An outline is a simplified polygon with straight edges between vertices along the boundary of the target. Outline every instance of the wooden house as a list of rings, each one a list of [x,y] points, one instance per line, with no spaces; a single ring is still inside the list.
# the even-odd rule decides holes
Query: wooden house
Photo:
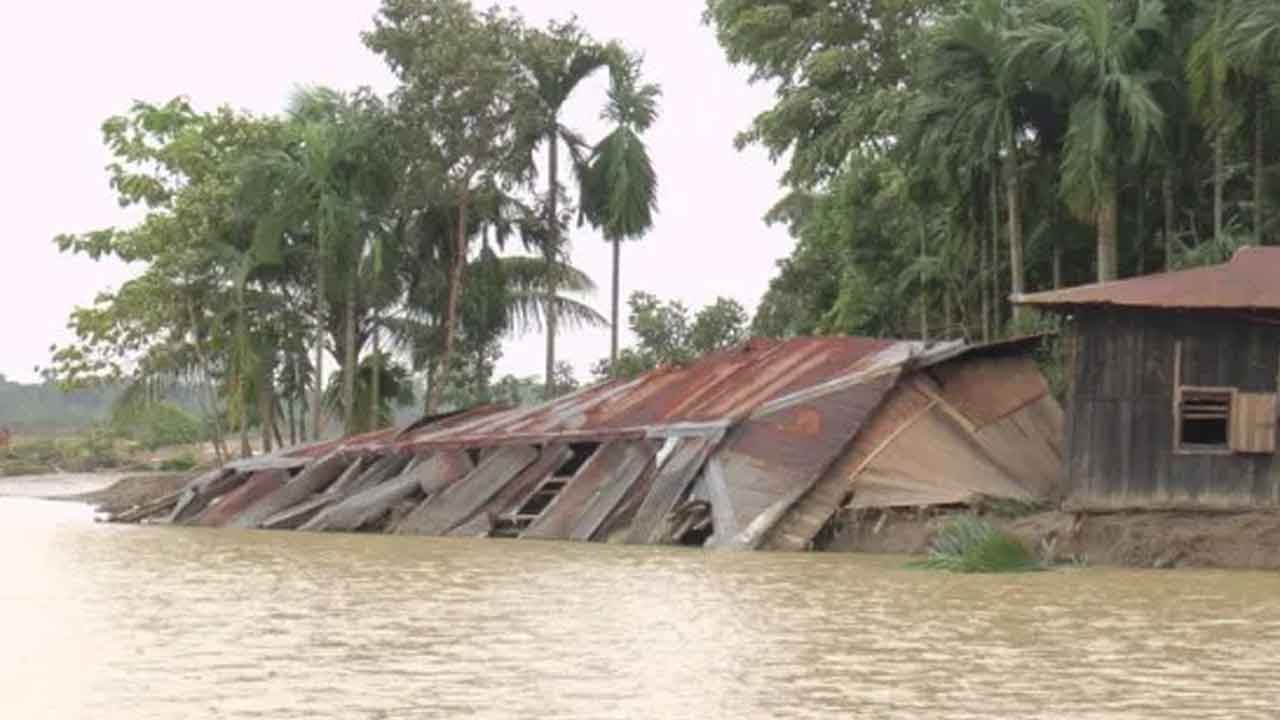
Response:
[[[1239,509],[1280,506],[1280,464],[1277,460],[1277,391],[1280,386],[1280,248],[1241,248],[1230,262],[1219,265],[1023,296],[1014,302],[1064,315],[1068,388],[1065,450],[1067,506],[1082,509]]]

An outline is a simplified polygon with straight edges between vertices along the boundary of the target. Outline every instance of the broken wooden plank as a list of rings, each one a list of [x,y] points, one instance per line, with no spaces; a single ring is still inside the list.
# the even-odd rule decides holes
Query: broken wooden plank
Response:
[[[419,529],[428,514],[428,506],[439,493],[469,475],[475,468],[468,453],[462,450],[438,452],[432,455],[414,469],[414,473],[419,479],[420,487],[427,497],[398,521],[389,526],[394,534],[422,534]]]
[[[447,535],[461,537],[488,536],[496,523],[495,518],[512,509],[513,505],[523,502],[538,486],[542,482],[572,458],[573,453],[569,445],[556,445],[546,447],[535,462],[523,470],[500,490],[480,509],[472,520],[476,520],[484,516],[485,522],[466,522],[450,531]]]
[[[354,531],[387,512],[395,505],[421,491],[419,477],[412,473],[408,473],[354,493],[345,499],[326,508],[302,525],[300,529],[312,531]]]
[[[443,490],[434,498],[429,498],[416,516],[411,528],[402,527],[398,532],[425,535],[443,535],[470,519],[508,483],[538,458],[538,450],[531,446],[508,446],[498,449],[487,456],[471,474]]]
[[[448,536],[459,537],[486,538],[491,535],[495,526],[496,518],[492,513],[482,511],[449,532]]]
[[[315,496],[303,502],[277,513],[261,523],[260,527],[272,530],[291,530],[296,529],[325,507],[339,499],[327,493]]]
[[[375,460],[361,473],[349,475],[345,474],[331,486],[327,492],[341,495],[346,497],[375,485],[398,473],[408,463],[409,458],[393,454],[381,457]]]
[[[171,511],[181,496],[183,490],[179,490],[146,504],[137,506],[116,514],[108,516],[105,522],[116,523],[136,523],[163,512]]]
[[[659,544],[667,533],[666,518],[685,494],[721,436],[712,437],[693,437],[680,440],[680,445],[671,454],[659,470],[627,533],[625,542],[629,544]]]
[[[301,456],[278,454],[272,454],[231,461],[224,467],[227,469],[248,474],[269,470],[278,470],[289,471],[304,467],[310,463],[311,459],[305,456]]]
[[[166,522],[173,524],[184,524],[204,510],[213,500],[238,486],[242,482],[247,479],[248,475],[225,469],[218,469],[199,477],[187,485]]]
[[[426,458],[412,469],[412,474],[418,478],[423,493],[429,496],[439,492],[466,476],[476,469],[467,452],[458,450],[437,452]]]
[[[328,488],[346,471],[359,472],[360,460],[351,458],[338,450],[314,462],[276,491],[258,501],[229,523],[227,527],[240,528],[257,528],[270,517],[295,505]]]
[[[607,475],[604,481],[580,514],[568,535],[569,540],[589,541],[595,538],[596,534],[619,505],[632,487],[646,473],[652,471],[657,449],[654,443],[649,441],[625,443],[618,462]]]
[[[265,470],[254,473],[236,489],[229,492],[193,519],[192,525],[208,527],[223,527],[238,515],[258,501],[282,487],[289,477],[284,470]]]
[[[543,512],[519,537],[525,538],[540,539],[567,539],[587,505],[628,456],[629,441],[618,441],[603,445],[587,460]]]
[[[751,521],[745,529],[733,536],[721,535],[718,529],[708,545],[714,549],[721,550],[753,550],[758,548],[764,539],[779,521],[811,488],[812,484],[799,485]]]
[[[421,500],[415,497],[404,500],[392,507],[384,521],[377,529],[381,532],[393,532],[396,527],[398,527],[402,520],[420,504]]]
[[[736,514],[733,505],[723,464],[719,457],[711,457],[706,464],[702,483],[711,504],[714,534],[708,543],[713,544],[724,538],[731,538],[737,535],[739,531]]]

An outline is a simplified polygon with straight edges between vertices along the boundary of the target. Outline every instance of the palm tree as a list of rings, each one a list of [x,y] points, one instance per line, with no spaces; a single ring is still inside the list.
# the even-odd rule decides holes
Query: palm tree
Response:
[[[1114,280],[1118,275],[1118,207],[1119,177],[1126,162],[1132,164],[1150,152],[1150,142],[1161,133],[1165,115],[1153,92],[1158,62],[1158,45],[1167,34],[1167,17],[1161,0],[1137,0],[1123,3],[1110,0],[1048,0],[1040,9],[1039,18],[1012,31],[1009,66],[1027,68],[1032,81],[1042,86],[1066,88],[1061,98],[1070,105],[1061,167],[1062,191],[1069,206],[1080,215],[1094,221],[1097,235],[1097,280]]]
[[[578,297],[593,294],[597,287],[585,272],[563,261],[558,261],[549,267],[545,260],[516,255],[496,258],[505,289],[505,311],[507,331],[515,334],[545,328],[551,317],[573,329],[600,327],[607,325],[607,320]],[[545,291],[549,276],[554,277],[557,290],[555,294],[548,296]]]
[[[1266,218],[1265,120],[1272,105],[1272,79],[1276,65],[1280,63],[1280,5],[1270,0],[1234,0],[1228,15],[1222,44],[1226,63],[1246,79],[1250,96],[1253,137],[1253,226],[1256,243],[1262,244]]]
[[[323,423],[323,367],[326,330],[335,330],[343,373],[344,427],[351,427],[355,388],[359,267],[380,206],[390,195],[394,175],[379,103],[365,92],[352,97],[324,87],[298,89],[288,105],[290,150],[268,154],[257,160],[257,171],[274,183],[272,233],[276,239],[286,229],[306,239],[311,248],[315,278],[316,323],[314,341],[315,366],[312,405],[312,428],[314,439],[320,439]],[[327,316],[336,310],[342,313],[341,320]],[[330,290],[336,280],[340,293]]]
[[[637,58],[629,58],[612,74],[608,104],[603,116],[614,124],[613,130],[594,147],[589,158],[580,159],[577,165],[582,202],[581,219],[602,230],[605,240],[613,244],[610,363],[617,361],[620,303],[620,268],[621,242],[626,239],[639,239],[652,228],[657,205],[657,178],[650,156],[641,136],[657,119],[657,102],[661,92],[657,84],[640,82],[640,64]]]
[[[1216,243],[1222,243],[1224,226],[1225,153],[1232,126],[1237,119],[1231,96],[1240,82],[1227,60],[1226,45],[1229,28],[1228,10],[1226,0],[1215,0],[1206,6],[1202,17],[1198,18],[1201,28],[1187,55],[1187,74],[1190,81],[1191,103],[1197,114],[1205,123],[1213,139],[1213,238]]]
[[[942,21],[933,35],[922,68],[921,86],[931,89],[912,107],[909,143],[918,159],[933,154],[932,164],[953,175],[957,168],[989,164],[992,186],[1003,180],[1006,200],[1012,294],[1019,295],[1026,291],[1019,153],[1019,138],[1023,131],[1018,97],[1023,90],[1008,61],[1010,49],[1007,35],[1014,19],[1001,0],[974,0],[964,11]],[[1014,305],[1014,318],[1018,319],[1021,307]]]
[[[548,185],[544,209],[550,235],[543,251],[548,269],[558,267],[557,255],[563,246],[559,203],[562,190],[559,179],[560,147],[561,140],[573,152],[583,144],[579,136],[561,123],[560,116],[569,99],[580,85],[596,71],[616,63],[620,54],[616,46],[596,44],[582,31],[575,19],[564,23],[552,22],[547,31],[531,31],[523,63],[533,79],[541,118],[538,137],[534,138],[534,145],[546,143]],[[545,392],[549,398],[553,388],[558,321],[553,300],[557,291],[557,277],[548,273],[546,289],[548,313],[545,318],[546,342]]]

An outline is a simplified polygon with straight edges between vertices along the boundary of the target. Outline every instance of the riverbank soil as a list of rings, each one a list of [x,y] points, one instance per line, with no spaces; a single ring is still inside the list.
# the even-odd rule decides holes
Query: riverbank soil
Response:
[[[191,475],[187,473],[158,474],[124,477],[102,489],[70,496],[62,496],[55,499],[84,503],[95,506],[99,511],[111,514],[119,514],[131,508],[149,503],[178,491],[191,479]]]
[[[1047,511],[1016,518],[985,515],[985,519],[1022,540],[1035,554],[1051,556],[1056,562],[1155,568],[1191,567],[1280,570],[1280,512],[1213,513],[1145,512],[1096,514]],[[823,548],[830,551],[920,555],[926,552],[930,541],[952,513],[934,512],[865,510],[845,513],[833,524],[830,542]]]

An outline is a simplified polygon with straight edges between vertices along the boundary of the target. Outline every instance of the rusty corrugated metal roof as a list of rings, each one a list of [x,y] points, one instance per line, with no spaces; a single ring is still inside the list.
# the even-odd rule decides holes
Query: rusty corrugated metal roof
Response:
[[[444,428],[433,425],[403,435],[399,440],[406,445],[462,445],[501,441],[534,441],[556,437],[639,437],[667,428],[727,425],[746,417],[762,405],[810,387],[858,373],[886,351],[897,348],[904,359],[914,343],[869,338],[837,337],[829,338],[799,338],[782,341],[757,339],[704,357],[688,366],[662,368],[633,380],[602,383],[540,406],[488,414]]]
[[[1280,310],[1280,247],[1246,247],[1239,249],[1230,262],[1218,265],[1027,295],[1013,298],[1016,303],[1054,309],[1090,305],[1103,305],[1181,309]]]

